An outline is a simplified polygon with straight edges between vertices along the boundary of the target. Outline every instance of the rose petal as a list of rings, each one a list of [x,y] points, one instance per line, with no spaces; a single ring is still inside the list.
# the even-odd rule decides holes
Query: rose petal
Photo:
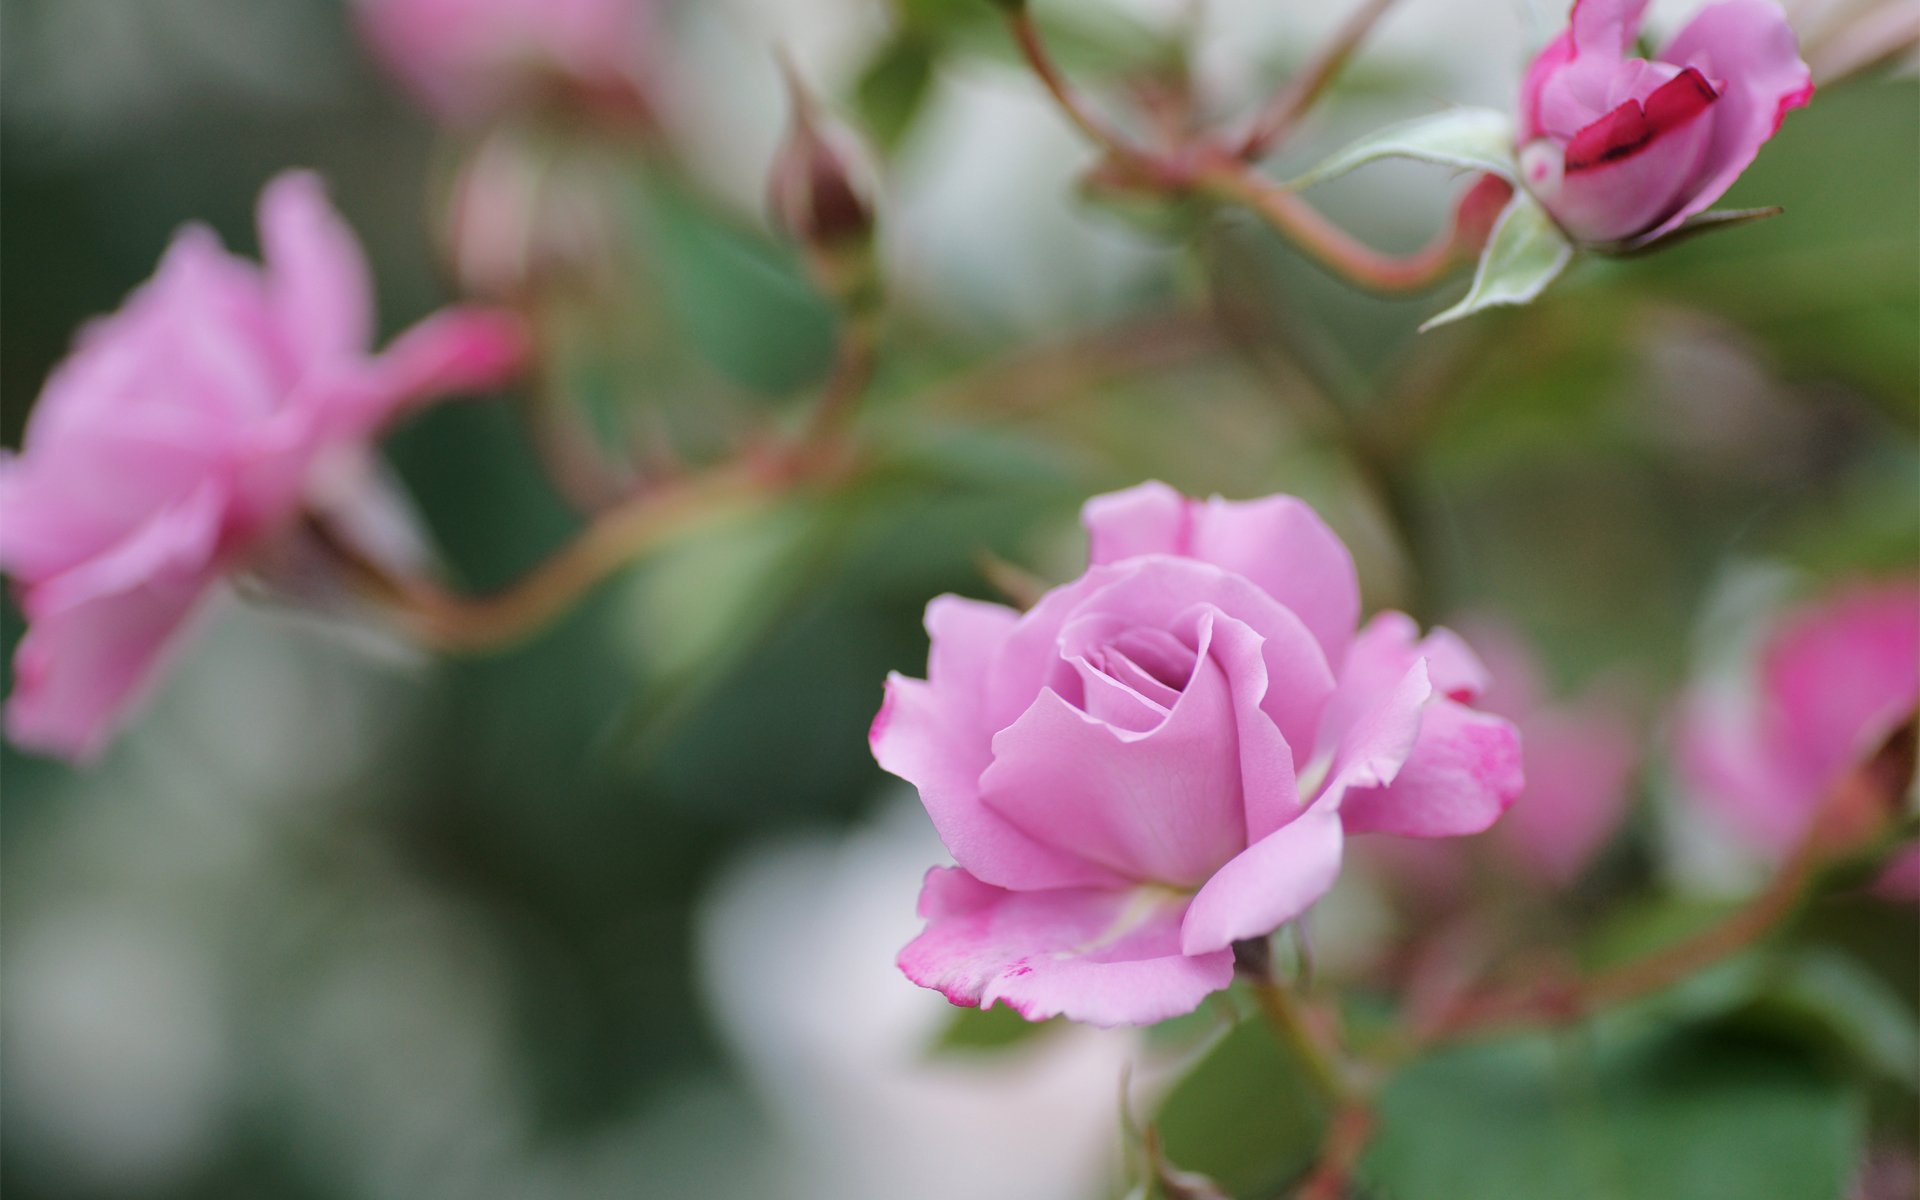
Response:
[[[1190,500],[1158,482],[1089,500],[1082,513],[1089,534],[1091,563],[1104,564],[1144,554],[1170,554],[1210,563],[1247,578],[1296,614],[1319,642],[1329,662],[1340,662],[1359,616],[1358,578],[1348,549],[1309,505],[1291,496],[1272,496],[1242,503],[1216,497],[1204,502]]]
[[[1630,100],[1622,107],[1635,115],[1623,131],[1619,121],[1600,129],[1583,130],[1568,144],[1564,172],[1558,181],[1533,189],[1558,223],[1575,238],[1596,243],[1627,241],[1648,232],[1686,204],[1715,130],[1714,106],[1685,109],[1688,114],[1660,128],[1642,114],[1638,104]],[[1683,90],[1694,87],[1687,75],[1675,79]],[[1666,101],[1662,109],[1684,109],[1684,105]],[[1618,137],[1629,139],[1616,147],[1610,139]],[[1670,83],[1653,94],[1663,96]]]
[[[1002,728],[1015,722],[1042,690],[1051,687],[1070,701],[1078,699],[1079,677],[1061,655],[1059,639],[1066,624],[1077,617],[1107,614],[1140,628],[1167,629],[1197,606],[1208,605],[1250,626],[1262,639],[1262,654],[1271,684],[1261,704],[1290,746],[1309,746],[1323,704],[1332,690],[1332,678],[1320,646],[1295,614],[1242,576],[1190,559],[1148,556],[1089,570],[1079,581],[1048,593],[1010,632],[988,673],[986,710],[989,725]]]
[[[1008,887],[1043,888],[1114,885],[1121,882],[1114,874],[1073,853],[1040,843],[980,800],[980,776],[991,761],[990,747],[963,712],[933,685],[894,674],[887,680],[885,701],[870,730],[870,746],[879,766],[914,785],[944,844],[957,862],[989,882]]]
[[[14,689],[6,704],[6,733],[16,744],[82,762],[95,758],[148,689],[167,650],[215,579],[213,559],[222,508],[218,494],[208,487],[183,504],[157,515],[134,540],[22,595],[31,622],[16,651]]]
[[[1330,889],[1340,870],[1343,841],[1342,822],[1336,805],[1317,804],[1247,849],[1220,869],[1197,893],[1182,925],[1181,948],[1190,955],[1228,949],[1234,941],[1267,935],[1302,913]]]
[[[335,368],[368,351],[373,333],[371,273],[357,239],[331,205],[324,183],[311,172],[295,171],[279,175],[264,189],[259,204],[258,221],[271,301],[283,336],[306,370]]]
[[[1002,1001],[1032,1021],[1060,1015],[1101,1026],[1144,1025],[1190,1012],[1208,995],[1229,985],[1234,965],[1230,950],[1188,957],[1179,948],[1186,898],[1150,889],[1009,892],[990,887],[960,869],[937,868],[928,874],[919,908],[928,928],[899,954],[898,966],[914,983],[941,991],[954,1004],[987,1007]]]
[[[1696,68],[1723,93],[1713,110],[1711,137],[1692,176],[1685,203],[1645,236],[1656,238],[1717,201],[1752,162],[1762,146],[1776,132],[1787,110],[1806,105],[1813,92],[1810,70],[1799,56],[1797,40],[1780,7],[1765,0],[1723,0],[1702,10],[1659,55],[1665,62]]]
[[[1626,54],[1637,37],[1649,0],[1575,0],[1570,16],[1570,36],[1581,53],[1597,53],[1618,57]]]
[[[1454,632],[1438,626],[1423,639],[1413,618],[1394,611],[1376,615],[1361,631],[1340,670],[1336,690],[1323,711],[1315,743],[1323,755],[1331,752],[1360,717],[1376,707],[1384,695],[1397,687],[1416,663],[1425,661],[1427,680],[1438,694],[1460,700],[1473,700],[1487,687],[1488,674],[1470,648]]]
[[[1506,719],[1476,712],[1450,700],[1435,698],[1421,710],[1418,736],[1396,775],[1378,787],[1356,787],[1345,795],[1341,810],[1349,833],[1386,833],[1412,837],[1465,836],[1489,829],[1520,793],[1524,782],[1518,733]]]
[[[1242,624],[1218,657],[1213,652],[1215,613],[1204,609],[1197,615],[1197,660],[1192,677],[1164,722],[1144,734],[1119,729],[1070,705],[1051,689],[1043,692],[1019,720],[993,737],[993,761],[981,777],[982,801],[1038,840],[1072,850],[1128,878],[1195,887],[1246,844],[1246,778],[1285,792],[1260,802],[1263,810],[1292,805],[1292,770],[1287,748],[1259,708],[1247,675],[1262,670],[1259,639]],[[1243,747],[1238,733],[1242,703],[1269,732]],[[1255,759],[1251,770],[1242,767],[1243,754]]]
[[[1764,734],[1776,762],[1789,761],[1797,778],[1829,782],[1878,747],[1920,702],[1920,585],[1902,583],[1844,591],[1788,620],[1768,644],[1762,657],[1761,693],[1773,700]]]

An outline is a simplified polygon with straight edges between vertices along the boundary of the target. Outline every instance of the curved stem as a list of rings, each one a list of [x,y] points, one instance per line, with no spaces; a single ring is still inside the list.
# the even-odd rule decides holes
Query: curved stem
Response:
[[[1340,1106],[1351,1097],[1354,1088],[1338,1052],[1315,1026],[1309,1014],[1299,1005],[1290,989],[1272,979],[1255,979],[1250,986],[1262,1016],[1280,1042],[1298,1057],[1330,1103]]]
[[[502,592],[480,597],[460,596],[427,581],[398,577],[354,549],[319,520],[308,522],[327,548],[374,599],[389,609],[408,633],[441,650],[467,652],[501,650],[541,630],[590,590],[644,553],[671,540],[702,520],[729,510],[745,508],[790,486],[796,476],[761,462],[744,462],[656,487],[597,515],[574,539]]]
[[[871,379],[876,355],[874,320],[870,315],[849,314],[835,353],[834,362],[820,399],[812,414],[801,442],[802,452],[831,452],[843,438]]]
[[[1023,7],[1006,13],[1007,25],[1024,59],[1063,113],[1087,137],[1117,157],[1135,163],[1147,162],[1148,157],[1092,110],[1075,89],[1049,53],[1031,15]]]
[[[1292,76],[1257,119],[1241,146],[1240,156],[1251,161],[1263,157],[1284,139],[1314,105],[1375,25],[1396,0],[1365,0],[1360,8],[1355,11],[1328,42]]]
[[[1341,1106],[1333,1115],[1319,1160],[1297,1194],[1297,1200],[1341,1200],[1349,1194],[1349,1184],[1374,1130],[1375,1119],[1370,1105],[1360,1100]]]
[[[1451,228],[1424,247],[1405,257],[1383,253],[1354,238],[1291,191],[1260,178],[1241,164],[1220,161],[1198,171],[1192,185],[1200,192],[1245,207],[1280,232],[1326,270],[1370,290],[1391,294],[1421,291],[1439,282],[1458,262],[1457,243]]]

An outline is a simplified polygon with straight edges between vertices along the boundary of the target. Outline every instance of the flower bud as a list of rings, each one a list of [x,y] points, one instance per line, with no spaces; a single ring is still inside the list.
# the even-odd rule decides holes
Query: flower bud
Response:
[[[792,103],[792,119],[786,138],[776,154],[769,177],[768,200],[770,218],[775,228],[805,249],[818,283],[831,294],[844,298],[868,272],[874,220],[869,187],[863,176],[864,158],[845,131],[823,126],[814,100],[789,64],[782,62]]]
[[[1648,0],[1576,0],[1568,27],[1536,57],[1523,80],[1516,145],[1522,182],[1571,239],[1594,246],[1638,246],[1669,234],[1720,198],[1752,162],[1789,110],[1806,104],[1813,90],[1807,65],[1799,59],[1795,37],[1779,9],[1767,0],[1722,0],[1705,8],[1650,61],[1630,56]]]

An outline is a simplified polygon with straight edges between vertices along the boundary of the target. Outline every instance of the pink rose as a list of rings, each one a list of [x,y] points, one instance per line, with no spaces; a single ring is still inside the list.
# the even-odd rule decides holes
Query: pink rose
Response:
[[[312,175],[291,172],[270,183],[259,204],[265,270],[226,252],[211,231],[194,225],[179,232],[153,277],[117,313],[84,327],[72,354],[53,372],[30,417],[21,454],[0,457],[0,567],[13,577],[29,627],[16,652],[14,690],[4,710],[7,733],[20,745],[76,759],[95,757],[150,683],[169,648],[222,575],[271,547],[320,491],[356,474],[375,432],[411,404],[448,390],[494,386],[513,370],[521,354],[521,336],[505,316],[455,309],[430,318],[372,357],[371,283],[360,249]]]
[[[1784,615],[1761,644],[1753,677],[1737,688],[1698,686],[1688,699],[1681,726],[1680,765],[1687,788],[1731,834],[1775,861],[1787,857],[1807,835],[1818,809],[1834,788],[1904,724],[1913,721],[1920,698],[1920,580],[1853,586]],[[1892,891],[1920,884],[1920,871],[1910,854],[1894,865],[1881,884]]]
[[[1630,56],[1648,0],[1575,0],[1569,28],[1552,41],[1532,63],[1522,83],[1518,136],[1521,172],[1526,186],[1570,236],[1589,243],[1643,242],[1669,232],[1723,195],[1777,130],[1787,110],[1806,104],[1814,87],[1785,16],[1770,0],[1723,0],[1702,10],[1661,52],[1656,62]]]
[[[382,61],[426,106],[447,120],[467,120],[487,116],[557,83],[616,94],[631,91],[644,43],[643,19],[653,0],[357,0],[362,34]]]
[[[1516,632],[1492,623],[1474,622],[1463,625],[1486,663],[1491,681],[1478,706],[1513,721],[1523,737],[1526,788],[1492,836],[1505,864],[1542,883],[1561,887],[1573,882],[1606,844],[1627,815],[1632,777],[1639,760],[1639,744],[1633,726],[1617,704],[1597,690],[1566,701],[1551,698],[1533,649]]]
[[[1345,834],[1376,831],[1428,838],[1477,832],[1491,825],[1521,787],[1518,739],[1510,724],[1467,707],[1485,683],[1478,661],[1444,629],[1422,639],[1409,617],[1383,613],[1358,633],[1355,571],[1346,548],[1303,502],[1283,495],[1245,503],[1191,501],[1158,483],[1091,500],[1084,510],[1093,564],[1079,580],[1049,592],[1027,613],[947,595],[928,606],[929,680],[892,676],[870,739],[879,764],[912,783],[958,866],[929,873],[919,903],[928,926],[898,959],[908,977],[964,1006],[1007,1002],[1031,1020],[1061,1014],[1100,1025],[1143,1024],[1186,1012],[1231,980],[1234,941],[1268,935],[1324,895],[1339,872]]]

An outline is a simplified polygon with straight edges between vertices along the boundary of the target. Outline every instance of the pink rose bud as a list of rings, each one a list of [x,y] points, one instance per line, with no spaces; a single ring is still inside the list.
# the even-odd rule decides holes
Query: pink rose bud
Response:
[[[1505,864],[1542,884],[1565,886],[1577,879],[1620,826],[1628,812],[1632,776],[1640,758],[1638,737],[1625,713],[1598,690],[1565,701],[1550,697],[1533,647],[1504,626],[1476,622],[1465,625],[1493,680],[1480,701],[1481,708],[1513,720],[1523,739],[1526,788],[1491,836]]]
[[[1232,979],[1235,941],[1266,936],[1319,900],[1338,876],[1346,834],[1376,832],[1431,838],[1481,832],[1498,818],[1523,784],[1514,727],[1470,706],[1486,683],[1482,667],[1455,635],[1439,629],[1423,638],[1409,617],[1385,612],[1355,633],[1360,597],[1347,548],[1304,502],[1283,495],[1250,502],[1194,501],[1153,482],[1087,503],[1092,565],[1079,580],[1046,593],[1029,612],[945,595],[928,606],[929,679],[891,677],[870,738],[879,765],[913,784],[957,866],[932,870],[919,900],[927,928],[898,958],[906,976],[964,1006],[1005,1002],[1032,1020],[1059,1014],[1101,1025],[1145,1024],[1186,1012]]]
[[[365,39],[387,68],[427,107],[445,120],[460,122],[483,118],[557,92],[623,104],[640,104],[637,82],[644,56],[645,24],[654,0],[356,0],[359,23]]]
[[[1705,8],[1651,61],[1630,56],[1648,0],[1575,0],[1569,28],[1550,43],[1532,63],[1523,80],[1519,109],[1518,149],[1523,182],[1570,237],[1589,243],[1645,242],[1671,231],[1722,196],[1777,130],[1787,110],[1806,104],[1814,87],[1785,16],[1770,0],[1722,0]]]
[[[503,315],[452,309],[429,319],[372,356],[372,286],[360,249],[313,175],[289,172],[266,187],[258,213],[264,268],[227,253],[210,230],[192,225],[178,234],[155,274],[117,312],[82,329],[73,353],[53,372],[30,416],[21,453],[0,458],[0,568],[13,577],[29,627],[17,650],[15,688],[5,707],[6,732],[19,745],[79,760],[92,759],[150,686],[163,661],[224,574],[272,551],[324,483],[332,509],[344,465],[369,451],[375,431],[412,405],[447,391],[492,387],[516,370],[523,346],[517,326]]]
[[[1687,789],[1732,836],[1775,862],[1786,858],[1811,834],[1819,816],[1826,836],[1871,837],[1883,832],[1895,817],[1895,802],[1886,796],[1834,795],[1905,727],[1911,727],[1920,701],[1920,581],[1852,586],[1784,615],[1763,641],[1749,679],[1736,688],[1700,685],[1688,699],[1680,730],[1680,766]],[[1880,882],[1889,892],[1920,885],[1920,873],[1907,854]],[[1863,803],[1870,811],[1833,810],[1834,800]],[[1903,793],[1909,780],[1895,780],[1889,785]]]

